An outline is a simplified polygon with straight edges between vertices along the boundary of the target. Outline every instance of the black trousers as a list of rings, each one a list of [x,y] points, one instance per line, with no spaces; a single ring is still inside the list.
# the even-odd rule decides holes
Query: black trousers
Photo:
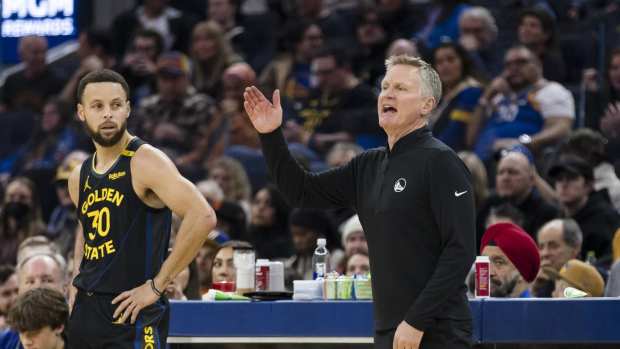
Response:
[[[471,321],[438,320],[435,326],[424,333],[421,343],[420,349],[470,349],[472,346],[472,326]],[[375,331],[374,344],[375,349],[392,349],[395,329]]]
[[[133,349],[137,348],[150,349],[165,348],[168,334],[169,316],[169,303],[165,297],[160,298],[157,302],[141,310],[135,324],[130,324],[128,319],[125,324],[114,323],[112,316],[117,305],[110,304],[116,295],[93,294],[79,291],[68,323],[68,349],[96,349],[119,348]]]

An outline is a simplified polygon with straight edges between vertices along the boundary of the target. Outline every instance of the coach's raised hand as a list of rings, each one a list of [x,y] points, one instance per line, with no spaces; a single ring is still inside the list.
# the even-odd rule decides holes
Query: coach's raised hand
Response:
[[[244,107],[255,129],[260,133],[270,133],[279,127],[282,123],[283,114],[280,99],[280,94],[279,90],[275,90],[273,94],[272,103],[254,86],[246,88],[244,92]]]

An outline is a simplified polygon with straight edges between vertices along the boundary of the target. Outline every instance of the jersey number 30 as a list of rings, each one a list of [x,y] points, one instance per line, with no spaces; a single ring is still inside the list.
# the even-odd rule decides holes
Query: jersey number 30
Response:
[[[110,228],[110,212],[108,207],[101,208],[103,209],[88,212],[86,217],[92,218],[92,228],[95,229],[100,236],[103,237],[107,236]],[[88,233],[90,240],[94,240],[97,234],[94,233]]]

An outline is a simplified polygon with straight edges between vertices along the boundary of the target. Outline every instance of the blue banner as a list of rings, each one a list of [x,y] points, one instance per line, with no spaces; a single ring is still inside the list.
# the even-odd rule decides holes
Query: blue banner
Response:
[[[17,50],[19,38],[31,35],[35,35],[47,37],[50,48],[66,41],[74,39],[77,35],[77,15],[76,0],[0,0],[1,7],[0,30],[0,58],[4,64],[11,64],[19,62],[19,58]]]

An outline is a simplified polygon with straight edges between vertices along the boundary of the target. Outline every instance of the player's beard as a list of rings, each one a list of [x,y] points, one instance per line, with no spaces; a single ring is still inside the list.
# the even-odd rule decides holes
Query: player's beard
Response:
[[[119,142],[126,130],[127,126],[126,119],[121,125],[118,131],[109,138],[104,138],[100,131],[95,130],[91,129],[87,122],[83,121],[82,123],[85,130],[93,140],[93,141],[103,147],[111,147],[115,145]]]

